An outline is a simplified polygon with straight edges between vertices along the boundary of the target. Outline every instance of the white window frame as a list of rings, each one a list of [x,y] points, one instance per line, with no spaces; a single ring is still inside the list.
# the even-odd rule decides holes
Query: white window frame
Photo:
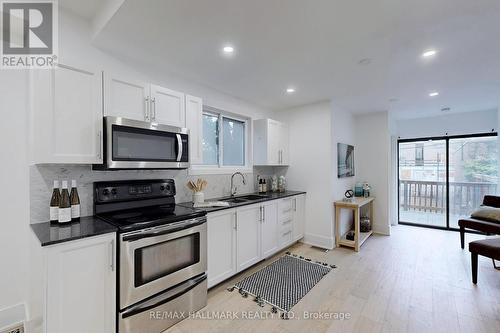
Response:
[[[218,147],[218,159],[219,157],[218,165],[213,165],[195,164],[190,166],[189,175],[218,174],[231,174],[235,172],[249,173],[253,172],[252,149],[252,131],[251,129],[252,119],[248,117],[228,112],[212,107],[203,105],[203,114],[209,114],[218,117],[219,138]],[[245,131],[244,135],[245,145],[244,144],[245,152],[244,156],[245,160],[245,165],[241,166],[227,166],[223,165],[224,144],[223,141],[223,118],[227,118],[242,122],[245,124]]]

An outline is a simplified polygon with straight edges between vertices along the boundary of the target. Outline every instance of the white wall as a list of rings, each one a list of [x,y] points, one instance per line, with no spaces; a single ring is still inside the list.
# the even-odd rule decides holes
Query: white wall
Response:
[[[27,139],[28,135],[27,119],[28,99],[28,73],[23,70],[1,70],[0,79],[0,108],[3,119],[0,123],[0,141],[3,160],[0,175],[0,200],[1,204],[0,235],[0,264],[1,268],[0,281],[0,310],[26,301],[27,294],[28,258],[29,214],[28,185],[29,175],[27,159],[28,151]]]
[[[356,143],[355,147],[356,167],[356,180],[363,182],[368,182],[372,188],[370,194],[375,197],[374,206],[373,226],[373,231],[382,234],[390,235],[390,195],[391,155],[391,141],[389,129],[389,118],[387,112],[378,112],[355,116],[355,123]]]
[[[439,116],[410,119],[401,119],[397,120],[393,130],[398,137],[402,139],[408,139],[437,136],[473,134],[482,133],[486,133],[497,130],[497,110],[488,110],[486,111],[481,111],[462,113],[458,113],[444,114]]]
[[[331,138],[332,142],[332,149],[331,153],[332,159],[332,167],[331,171],[332,175],[332,195],[331,202],[343,199],[346,190],[354,188],[357,172],[357,148],[354,149],[355,163],[355,177],[338,178],[338,171],[337,167],[338,163],[337,144],[340,143],[349,144],[355,146],[355,136],[354,119],[351,113],[336,106],[333,101],[331,104],[331,111],[332,115],[331,119],[332,127],[332,134]],[[351,229],[353,218],[353,214],[351,210],[341,210],[339,221],[335,221],[335,216],[333,204],[330,205],[333,213],[333,220],[335,224],[339,223],[340,227],[340,235],[344,234]]]
[[[329,102],[325,102],[286,110],[277,113],[276,118],[289,124],[290,134],[290,166],[287,172],[287,188],[307,191],[306,208],[306,226],[304,242],[313,245],[324,248],[333,248],[334,242],[332,216],[331,188],[332,184],[331,131],[331,107]]]

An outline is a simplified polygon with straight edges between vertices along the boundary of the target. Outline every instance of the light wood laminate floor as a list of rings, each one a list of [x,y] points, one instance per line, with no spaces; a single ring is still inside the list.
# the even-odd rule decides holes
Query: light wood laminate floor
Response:
[[[263,318],[270,314],[268,306],[261,308],[249,298],[244,300],[236,291],[230,293],[225,289],[242,278],[263,267],[278,256],[265,261],[210,290],[208,304],[200,313],[209,318],[211,313],[234,312],[239,319],[187,319],[166,331],[170,333],[209,332],[281,332],[285,333],[358,332],[500,332],[500,272],[493,268],[491,260],[480,257],[478,283],[476,287],[471,283],[470,254],[467,249],[461,251],[459,243],[459,233],[406,226],[392,227],[392,236],[375,235],[366,241],[358,254],[345,247],[328,252],[299,243],[290,248],[291,252],[337,265],[337,269],[327,275],[293,308],[296,319]],[[304,311],[331,313],[349,313],[351,317],[347,320],[317,319],[302,319]],[[485,237],[466,234],[466,242]],[[255,319],[240,318],[245,314],[263,317]]]

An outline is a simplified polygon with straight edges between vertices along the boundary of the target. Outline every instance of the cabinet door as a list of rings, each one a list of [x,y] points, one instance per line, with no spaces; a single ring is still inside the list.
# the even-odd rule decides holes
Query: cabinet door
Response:
[[[300,195],[293,197],[294,218],[293,219],[293,238],[295,241],[300,239],[304,237],[305,221],[305,209],[306,199],[305,195]]]
[[[160,124],[182,127],[186,127],[185,116],[185,98],[184,94],[179,92],[155,85],[151,85],[151,120]]]
[[[104,73],[104,85],[105,107],[104,114],[107,116],[114,116],[143,121],[149,121],[149,85],[146,83],[141,81],[123,78],[110,73]]]
[[[87,239],[54,246],[48,250],[47,259],[47,285],[46,332],[57,333],[65,333],[69,332],[76,333],[107,333],[115,331],[116,287],[115,233]]]
[[[279,234],[278,225],[278,205],[277,201],[271,201],[262,205],[262,213],[261,230],[262,258],[266,258],[278,251],[278,232]]]
[[[261,224],[260,205],[252,205],[250,206],[243,207],[237,210],[236,220],[237,232],[237,270],[240,271],[258,262],[261,258],[260,251],[260,240]]]
[[[279,123],[279,148],[281,152],[281,155],[280,164],[284,165],[288,165],[289,163],[289,132],[288,125],[283,123]]]
[[[202,124],[202,118],[203,108],[202,99],[194,96],[186,95],[186,126],[189,130],[189,149],[190,163],[195,164],[200,164],[203,162],[202,149],[203,127]]]
[[[233,210],[211,213],[207,215],[207,231],[208,253],[208,287],[211,287],[235,274],[236,272],[236,212]]]
[[[268,155],[267,159],[268,159],[267,164],[272,165],[276,165],[280,164],[280,123],[276,121],[269,119],[268,122],[268,126],[267,139],[268,149],[267,153]]]
[[[62,64],[58,64],[53,70],[37,70],[32,73],[32,96],[33,100],[32,107],[32,155],[34,163],[98,164],[102,162],[102,73],[99,69],[79,68]]]

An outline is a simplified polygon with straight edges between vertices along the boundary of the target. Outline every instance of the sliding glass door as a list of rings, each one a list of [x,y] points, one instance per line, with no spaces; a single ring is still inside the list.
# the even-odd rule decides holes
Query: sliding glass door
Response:
[[[437,228],[452,229],[458,229],[458,218],[469,216],[481,203],[485,194],[495,194],[498,181],[497,140],[496,133],[492,134],[408,140],[399,140],[399,223],[410,224]]]
[[[446,209],[447,205],[446,194],[446,140],[428,140],[422,141],[399,142],[399,214],[400,221],[428,226],[441,227],[446,227]]]
[[[497,136],[470,137],[449,139],[449,196],[450,228],[458,228],[458,220],[463,217],[468,217],[482,202],[484,195],[489,194],[495,194],[498,180],[497,173],[498,168],[497,153]]]

